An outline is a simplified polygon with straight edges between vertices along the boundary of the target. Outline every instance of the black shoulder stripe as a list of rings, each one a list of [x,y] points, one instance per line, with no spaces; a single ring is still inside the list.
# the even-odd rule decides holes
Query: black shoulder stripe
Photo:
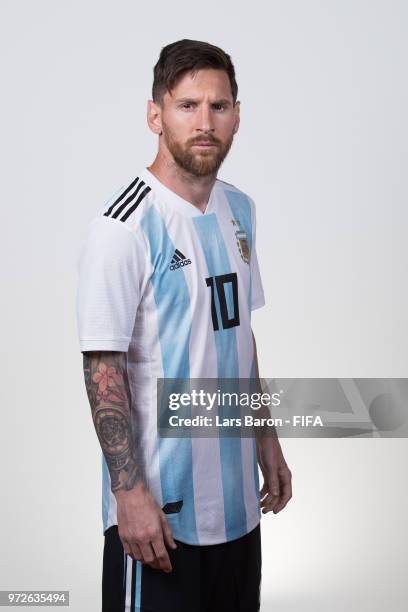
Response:
[[[146,187],[143,191],[139,196],[135,203],[128,209],[120,219],[120,220],[124,222],[134,211],[144,198],[151,190],[150,186],[146,186]]]
[[[133,202],[141,188],[145,183],[143,182],[145,181],[140,181],[140,182],[137,186],[136,190],[127,198],[120,205],[111,216],[113,217],[111,218],[117,218],[122,212],[126,207],[126,206],[132,202]]]
[[[126,189],[121,194],[109,208],[104,214],[104,216],[109,216],[113,210],[116,205],[131,191],[136,184],[140,177],[136,177]]]

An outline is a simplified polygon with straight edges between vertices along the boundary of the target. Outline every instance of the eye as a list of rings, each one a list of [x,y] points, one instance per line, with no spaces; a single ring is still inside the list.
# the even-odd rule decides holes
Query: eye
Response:
[[[213,108],[216,110],[225,110],[225,104],[221,103],[217,103],[213,105]]]
[[[181,106],[181,108],[189,110],[190,109],[194,106],[194,103],[192,102],[184,102]]]

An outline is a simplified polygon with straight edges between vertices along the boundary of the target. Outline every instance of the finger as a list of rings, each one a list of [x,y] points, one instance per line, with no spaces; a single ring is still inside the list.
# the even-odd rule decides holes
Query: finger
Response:
[[[152,569],[161,570],[159,562],[156,558],[154,561],[148,564],[144,564],[152,568]]]
[[[119,535],[120,540],[124,551],[129,557],[133,559],[133,553],[131,548],[131,544],[124,538]]]
[[[131,543],[130,545],[130,549],[131,551],[130,556],[136,561],[142,561],[143,559],[142,553],[138,544],[136,543]]]
[[[131,550],[130,546],[127,541],[128,540],[123,539],[119,536],[124,552],[130,556],[131,554]]]
[[[273,508],[274,513],[278,513],[279,512],[285,507],[292,496],[292,490],[291,485],[290,483],[286,483],[283,487],[282,491],[282,495],[277,505]]]
[[[291,476],[290,472],[281,477],[282,482],[281,487],[281,493],[279,497],[275,502],[272,500],[264,500],[268,503],[263,504],[265,505],[264,514],[272,510],[276,514],[282,510],[285,507],[292,496]]]
[[[177,546],[173,538],[173,536],[171,528],[163,512],[161,518],[162,527],[164,538],[165,543],[172,548],[176,550]]]
[[[274,500],[279,499],[279,496],[275,495],[270,494],[272,493],[267,493],[267,494],[261,501],[261,505],[269,504]]]
[[[171,572],[172,568],[169,556],[164,544],[163,539],[160,537],[152,542],[152,547],[156,558],[159,563],[160,568],[167,573]]]
[[[152,563],[155,559],[155,555],[151,545],[151,543],[139,543],[140,550],[142,555],[142,562],[148,564]]]
[[[265,514],[269,512],[274,508],[275,504],[268,504],[264,506],[262,506],[262,513]]]
[[[154,558],[154,560],[150,562],[145,564],[146,565],[147,565],[153,569],[160,570],[162,569],[160,563],[159,559],[157,559],[155,552],[153,548],[152,543],[150,543],[150,547],[151,546]]]
[[[279,499],[279,483],[277,486],[276,482],[272,482],[270,485],[264,484],[264,485],[261,491],[261,496],[260,503],[261,507],[266,504],[270,504]]]
[[[290,471],[286,466],[279,473],[281,485],[281,491],[280,498],[278,503],[273,510],[275,514],[280,511],[285,507],[292,496],[292,476]]]
[[[265,481],[260,491],[260,497],[261,499],[265,497],[265,496],[268,492],[268,488],[266,483]]]
[[[274,509],[277,503],[277,501],[274,502],[266,505],[262,507],[262,513],[265,514],[266,514]]]
[[[133,553],[132,552],[130,548],[130,546],[128,549],[124,549],[124,552],[132,559],[134,559]]]
[[[269,512],[269,511],[273,510],[280,500],[280,497],[275,495],[268,494],[267,496],[261,503],[262,512],[265,513]]]
[[[270,493],[268,493],[261,501],[261,507],[262,507],[276,503],[279,499],[279,495],[273,495]]]

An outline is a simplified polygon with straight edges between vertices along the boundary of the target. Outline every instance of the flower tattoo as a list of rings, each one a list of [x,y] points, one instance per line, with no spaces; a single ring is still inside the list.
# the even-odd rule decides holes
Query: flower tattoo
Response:
[[[96,395],[96,399],[99,401],[111,402],[122,405],[127,400],[123,392],[124,385],[123,376],[117,372],[116,368],[112,366],[108,367],[105,363],[101,362],[97,366],[97,371],[93,374],[92,379],[94,383],[98,384],[98,389]]]

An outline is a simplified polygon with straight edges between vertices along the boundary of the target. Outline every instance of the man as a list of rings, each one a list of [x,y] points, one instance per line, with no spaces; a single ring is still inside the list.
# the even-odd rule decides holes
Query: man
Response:
[[[149,168],[142,168],[124,183],[92,222],[81,257],[77,307],[80,347],[83,353],[85,381],[96,431],[103,451],[103,514],[105,539],[102,587],[103,611],[112,612],[127,610],[167,612],[254,612],[258,609],[261,575],[260,512],[280,512],[291,497],[291,476],[277,438],[190,437],[166,438],[157,434],[157,379],[188,378],[256,378],[258,374],[255,342],[251,330],[251,311],[265,304],[255,247],[255,207],[252,199],[234,186],[217,179],[217,173],[232,144],[240,119],[234,68],[229,56],[219,48],[200,41],[182,40],[164,47],[154,70],[153,99],[149,101],[147,118],[150,129],[158,136],[158,154]],[[259,492],[257,459],[265,482]]]

